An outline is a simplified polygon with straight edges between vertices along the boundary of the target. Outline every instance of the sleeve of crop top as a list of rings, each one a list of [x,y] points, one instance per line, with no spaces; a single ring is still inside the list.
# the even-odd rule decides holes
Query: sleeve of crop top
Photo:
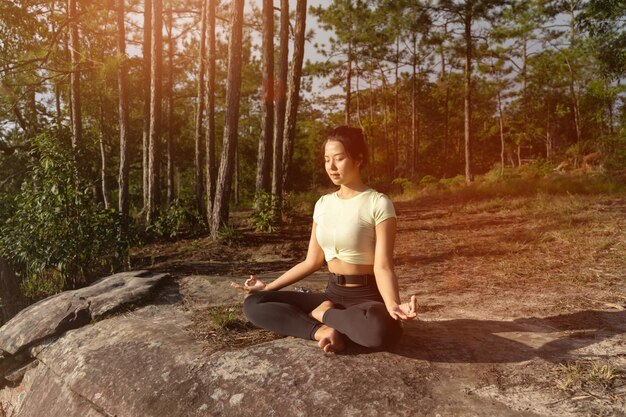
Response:
[[[392,202],[386,195],[382,194],[378,194],[375,200],[373,207],[373,217],[376,225],[387,219],[392,217],[396,217],[395,209]]]
[[[324,195],[317,200],[317,201],[315,205],[313,215],[313,219],[315,223],[319,224],[319,218],[321,215],[321,213],[323,202]]]

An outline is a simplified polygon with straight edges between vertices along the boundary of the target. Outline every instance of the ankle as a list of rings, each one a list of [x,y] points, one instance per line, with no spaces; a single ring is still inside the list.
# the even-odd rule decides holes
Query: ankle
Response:
[[[327,336],[328,334],[332,329],[323,323],[322,325],[318,327],[314,334],[314,340],[319,341],[323,338]]]

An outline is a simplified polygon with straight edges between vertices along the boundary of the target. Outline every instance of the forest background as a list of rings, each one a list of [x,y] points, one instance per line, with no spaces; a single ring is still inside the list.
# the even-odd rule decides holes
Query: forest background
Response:
[[[87,284],[102,273],[131,267],[130,249],[154,241],[209,234],[213,240],[228,240],[236,233],[228,218],[232,209],[255,209],[251,221],[258,230],[273,230],[302,205],[308,209],[327,184],[320,147],[327,130],[343,123],[363,128],[371,151],[366,181],[376,189],[405,199],[444,192],[513,194],[535,192],[609,192],[621,188],[626,176],[626,93],[623,82],[626,71],[626,2],[607,0],[335,0],[312,6],[305,0],[264,1],[245,5],[243,0],[181,0],[1,1],[0,13],[0,254],[18,274],[21,291],[31,300]],[[323,45],[315,41],[319,28],[330,36]],[[315,51],[320,60],[303,61]],[[306,27],[313,16],[319,27]]]

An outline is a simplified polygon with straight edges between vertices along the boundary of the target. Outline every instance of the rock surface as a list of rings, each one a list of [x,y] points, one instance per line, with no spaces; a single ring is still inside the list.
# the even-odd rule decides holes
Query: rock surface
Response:
[[[518,395],[515,402],[489,394],[489,382],[476,386],[476,370],[494,363],[538,363],[569,357],[571,349],[559,349],[558,320],[529,319],[524,321],[439,320],[414,322],[406,327],[403,342],[392,352],[374,352],[352,347],[343,355],[325,355],[314,342],[289,337],[233,350],[211,351],[208,341],[197,338],[190,330],[196,310],[241,302],[244,295],[229,288],[230,279],[223,277],[190,276],[175,280],[162,275],[148,276],[144,273],[125,273],[106,278],[85,289],[62,294],[43,301],[24,311],[0,330],[0,347],[5,368],[1,367],[0,402],[8,416],[18,417],[167,416],[309,416],[314,415],[369,416],[472,415],[487,416],[568,415],[564,410],[536,404],[538,394]],[[606,329],[606,339],[626,332],[624,312],[597,314],[592,325]],[[316,290],[324,286],[322,277],[314,277],[304,285]],[[562,324],[582,323],[583,317],[562,317]],[[597,340],[581,339],[574,348],[581,349]],[[539,339],[530,342],[519,335],[532,331]],[[130,303],[141,306],[114,315]],[[163,282],[156,294],[154,287]]]

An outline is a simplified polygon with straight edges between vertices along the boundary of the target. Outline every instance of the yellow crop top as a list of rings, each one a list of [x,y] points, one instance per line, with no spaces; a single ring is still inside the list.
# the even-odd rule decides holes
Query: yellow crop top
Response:
[[[322,196],[317,202],[314,209],[313,218],[316,225],[316,240],[323,250],[327,262],[335,258],[351,264],[373,265],[376,239],[375,227],[381,222],[396,215],[393,204],[387,196],[372,189],[369,189],[347,200],[340,199],[336,192]]]

